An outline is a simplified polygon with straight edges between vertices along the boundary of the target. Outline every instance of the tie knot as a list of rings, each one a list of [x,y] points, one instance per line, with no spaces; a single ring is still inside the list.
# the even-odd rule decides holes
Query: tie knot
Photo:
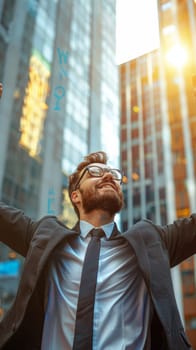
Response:
[[[100,238],[105,236],[105,234],[103,230],[104,229],[99,228],[95,229],[95,228],[90,231],[90,235],[93,237]]]

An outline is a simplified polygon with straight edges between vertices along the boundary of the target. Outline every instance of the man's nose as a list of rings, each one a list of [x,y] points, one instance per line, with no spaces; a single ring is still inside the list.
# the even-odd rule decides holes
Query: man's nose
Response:
[[[107,170],[105,170],[103,177],[105,179],[114,180],[113,176],[111,172]]]

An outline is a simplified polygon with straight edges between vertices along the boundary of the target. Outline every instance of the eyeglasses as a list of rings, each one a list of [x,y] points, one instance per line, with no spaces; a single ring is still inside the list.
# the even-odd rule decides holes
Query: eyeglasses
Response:
[[[86,171],[88,171],[89,175],[93,177],[102,177],[106,171],[112,174],[113,179],[122,183],[123,179],[123,176],[120,170],[118,169],[114,169],[105,167],[105,168],[99,166],[91,165],[93,166],[90,165],[86,167],[81,175],[78,180],[75,186],[75,191],[79,186],[80,182],[84,175],[85,175]]]

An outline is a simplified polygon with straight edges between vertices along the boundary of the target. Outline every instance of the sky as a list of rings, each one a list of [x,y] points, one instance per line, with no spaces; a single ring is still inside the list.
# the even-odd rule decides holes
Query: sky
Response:
[[[149,52],[154,50],[159,47],[159,26],[157,6],[157,0],[116,0],[117,17],[116,38],[116,60],[117,64],[120,64],[136,58]]]

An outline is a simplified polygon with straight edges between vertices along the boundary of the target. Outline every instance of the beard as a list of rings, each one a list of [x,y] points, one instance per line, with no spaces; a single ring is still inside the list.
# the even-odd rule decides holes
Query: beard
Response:
[[[123,196],[122,192],[119,187],[116,186],[116,191],[113,190],[109,191],[108,190],[103,193],[100,193],[99,190],[98,186],[93,186],[87,190],[83,191],[84,190],[80,189],[80,192],[82,196],[82,200],[83,206],[85,213],[88,213],[92,211],[92,210],[99,209],[106,211],[112,216],[119,212],[122,208],[124,204]]]

